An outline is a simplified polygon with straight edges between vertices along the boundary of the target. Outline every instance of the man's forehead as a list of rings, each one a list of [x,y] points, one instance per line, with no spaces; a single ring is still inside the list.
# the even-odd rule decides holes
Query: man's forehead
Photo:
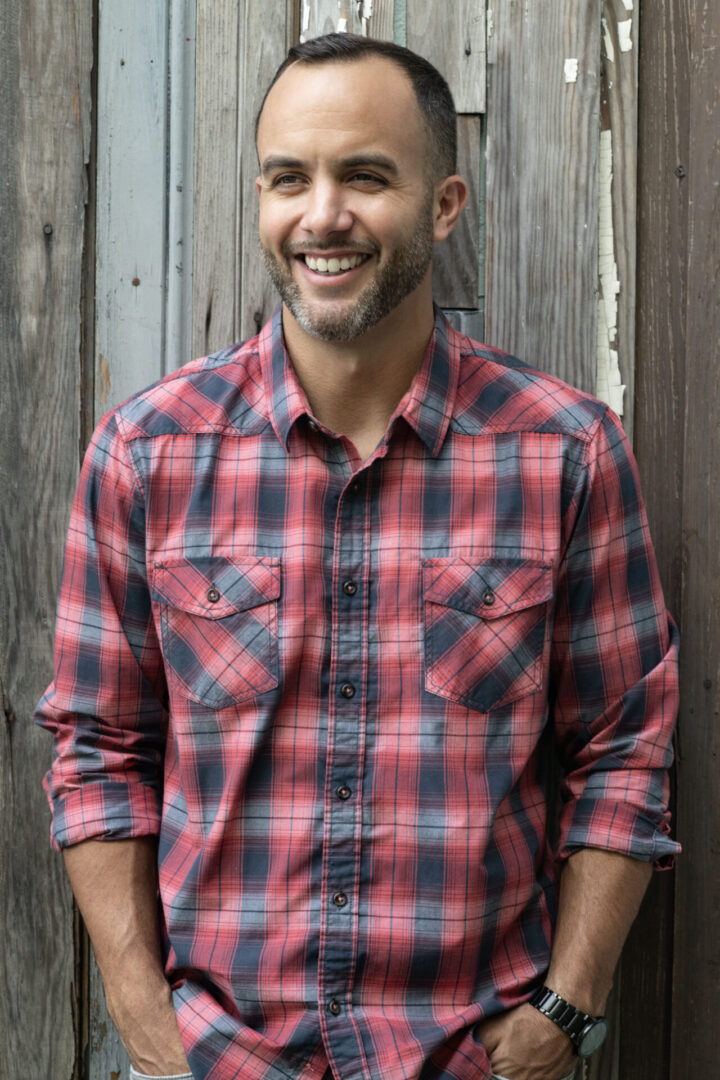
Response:
[[[295,62],[279,78],[268,94],[259,123],[258,136],[266,126],[286,128],[296,125],[299,121],[310,128],[314,125],[368,122],[378,125],[398,117],[407,125],[411,115],[421,124],[422,120],[412,84],[406,73],[394,62],[384,57],[371,56],[347,61],[329,61],[318,63]]]

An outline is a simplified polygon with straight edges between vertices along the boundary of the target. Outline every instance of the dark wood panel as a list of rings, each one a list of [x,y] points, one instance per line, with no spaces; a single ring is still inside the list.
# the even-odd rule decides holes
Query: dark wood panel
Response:
[[[77,990],[75,983],[73,907],[62,861],[49,847],[49,815],[41,780],[53,754],[50,737],[30,722],[34,705],[50,680],[55,599],[69,506],[77,475],[80,440],[83,247],[91,121],[92,3],[86,0],[4,5],[0,55],[0,140],[4,157],[0,201],[3,235],[0,257],[0,337],[3,347],[3,384],[0,406],[0,576],[3,586],[0,608],[0,678],[3,708],[0,718],[0,819],[4,825],[0,856],[0,924],[3,932],[0,953],[0,1076],[49,1080],[78,1077]]]
[[[699,0],[687,0],[690,53],[690,76],[687,124],[689,139],[685,168],[688,202],[687,291],[685,390],[685,448],[683,466],[683,589],[681,615],[684,643],[681,653],[682,700],[679,733],[677,814],[679,838],[685,848],[676,873],[674,977],[671,1080],[717,1075],[720,1058],[720,1026],[716,1021],[720,1000],[720,936],[717,930],[720,913],[720,771],[720,506],[718,474],[720,459],[720,165],[720,6]]]
[[[634,443],[667,605],[678,619],[680,615],[682,564],[681,556],[683,443],[684,439],[687,185],[677,169],[688,160],[688,31],[685,0],[674,0],[663,7],[663,19],[645,3],[640,11],[639,88],[638,231],[636,378]],[[669,1080],[670,1068],[674,894],[677,871],[655,875],[623,953],[623,1021],[620,1035],[621,1075],[644,1080]]]

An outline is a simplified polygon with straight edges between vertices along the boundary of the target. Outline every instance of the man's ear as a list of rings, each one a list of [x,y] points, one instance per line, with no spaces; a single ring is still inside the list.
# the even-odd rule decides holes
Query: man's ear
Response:
[[[260,176],[257,176],[255,182],[258,194],[259,195],[261,194],[262,190],[262,180]]]
[[[452,232],[467,201],[468,193],[467,183],[458,175],[452,175],[439,182],[435,188],[434,213],[434,242],[441,242]]]

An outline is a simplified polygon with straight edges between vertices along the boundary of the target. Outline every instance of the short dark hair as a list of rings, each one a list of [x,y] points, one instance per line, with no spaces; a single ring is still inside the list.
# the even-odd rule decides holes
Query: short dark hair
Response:
[[[455,174],[457,165],[457,138],[455,105],[448,84],[440,72],[426,59],[405,47],[385,41],[348,33],[330,33],[290,47],[285,59],[277,70],[265,94],[255,121],[255,134],[256,144],[260,119],[270,90],[286,70],[295,63],[318,64],[332,62],[352,62],[370,56],[383,57],[398,65],[409,77],[429,136],[430,150],[429,164],[434,180]]]

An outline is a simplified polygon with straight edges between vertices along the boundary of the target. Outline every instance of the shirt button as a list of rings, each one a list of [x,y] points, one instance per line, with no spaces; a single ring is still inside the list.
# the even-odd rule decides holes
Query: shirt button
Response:
[[[350,683],[344,683],[341,688],[341,692],[344,697],[349,699],[355,696],[356,691],[354,686]]]
[[[206,597],[209,603],[215,603],[219,601],[220,597],[220,593],[215,587],[211,587],[207,592]]]
[[[333,898],[333,902],[337,907],[341,908],[347,905],[348,901],[347,895],[341,892],[335,894]]]
[[[350,788],[345,784],[343,784],[336,789],[336,794],[339,799],[344,800],[349,799],[352,793]]]
[[[483,603],[489,606],[495,603],[495,595],[492,590],[488,589],[483,596]]]
[[[343,586],[343,590],[346,595],[351,596],[355,595],[357,591],[357,586],[356,582],[352,580],[347,580]]]
[[[353,482],[351,485],[350,489],[353,494],[357,494],[359,492],[360,488],[360,483],[358,482]]]
[[[334,999],[329,1002],[328,1009],[332,1015],[337,1016],[341,1011],[341,1004],[336,1000]]]
[[[317,422],[311,419],[308,423],[309,428],[314,432],[317,432],[319,429]]]

